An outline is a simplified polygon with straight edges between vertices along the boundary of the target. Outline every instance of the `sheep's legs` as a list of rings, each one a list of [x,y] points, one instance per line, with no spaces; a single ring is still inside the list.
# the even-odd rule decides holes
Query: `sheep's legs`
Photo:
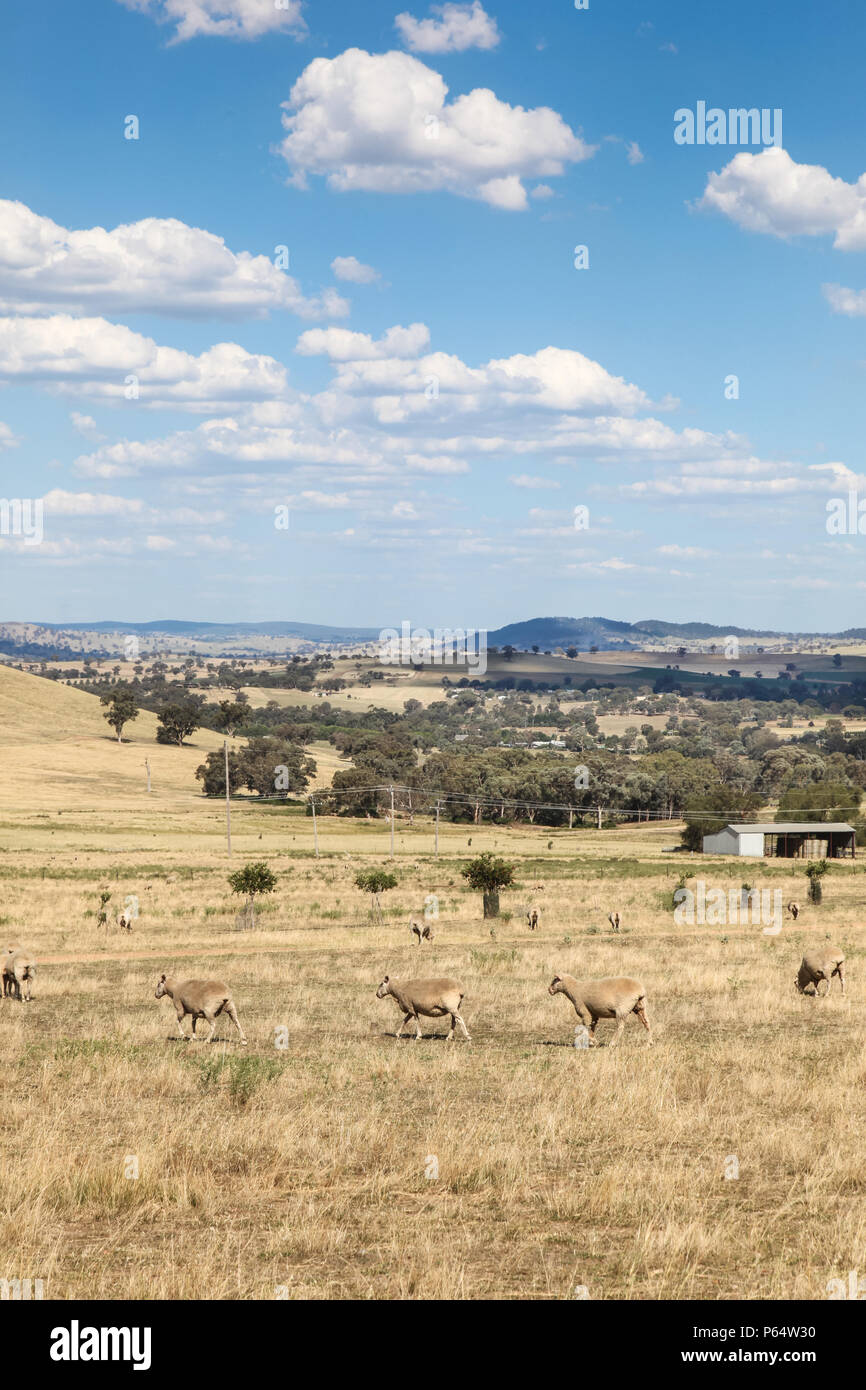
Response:
[[[841,990],[843,996],[845,992],[844,975],[841,963],[837,968],[835,972],[838,976],[840,980]]]
[[[595,1036],[595,1031],[597,1026],[598,1020],[597,1018],[591,1018],[588,1026],[589,1030],[589,1046],[596,1046],[597,1044]],[[587,1026],[586,1022],[581,1015],[581,1021],[584,1026]]]
[[[402,1035],[403,1029],[412,1016],[411,1012],[406,1012],[404,1017],[399,1027],[395,1036],[396,1038],[400,1038]]]
[[[236,1008],[232,1002],[227,1002],[225,1006],[225,1011],[233,1021],[239,1033],[241,1043],[246,1044],[247,1040],[244,1034],[243,1029],[239,1022]]]
[[[179,1036],[184,1040],[188,1040],[183,1028],[183,1019],[185,1015],[181,1012],[176,1013],[176,1022]]]
[[[462,1016],[458,1013],[451,1013],[451,1029],[447,1036],[446,1041],[451,1041],[453,1037],[455,1029],[455,1025],[459,1024],[467,1041],[471,1041],[471,1039]]]
[[[643,1001],[638,1001],[635,1007],[634,1011],[648,1032],[648,1043],[652,1045],[652,1036],[651,1029],[646,1010],[645,1005]]]
[[[625,1021],[625,1016],[620,1014],[616,1014],[617,1026],[614,1036],[609,1046],[613,1048],[617,1044],[624,1027]]]
[[[416,1030],[415,1041],[421,1040],[422,1035],[422,1031],[419,1017],[416,1013],[415,1018],[416,1026]]]

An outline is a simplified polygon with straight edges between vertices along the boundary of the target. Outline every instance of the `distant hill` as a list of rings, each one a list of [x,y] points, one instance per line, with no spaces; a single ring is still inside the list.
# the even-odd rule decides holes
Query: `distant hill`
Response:
[[[544,649],[572,645],[584,650],[592,645],[608,650],[639,649],[648,638],[670,637],[723,640],[726,636],[749,637],[779,637],[779,633],[733,626],[724,627],[698,622],[679,624],[653,620],[631,623],[599,617],[541,617],[509,625],[488,633],[488,642],[498,646],[510,644],[521,649],[537,645]]]

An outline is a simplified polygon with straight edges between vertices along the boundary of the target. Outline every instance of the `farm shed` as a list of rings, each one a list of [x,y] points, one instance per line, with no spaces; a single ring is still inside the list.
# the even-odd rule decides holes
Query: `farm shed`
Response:
[[[776,857],[814,859],[855,858],[855,829],[846,823],[815,822],[774,823],[730,823],[720,832],[703,836],[702,847],[704,853],[726,854],[744,857]]]

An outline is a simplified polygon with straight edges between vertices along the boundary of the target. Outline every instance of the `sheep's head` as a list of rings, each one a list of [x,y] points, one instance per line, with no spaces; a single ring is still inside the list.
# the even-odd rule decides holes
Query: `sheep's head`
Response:
[[[549,987],[548,991],[551,996],[555,995],[557,993],[562,991],[564,987],[562,979],[558,974],[554,978]]]
[[[376,991],[376,997],[381,999],[387,996],[389,992],[389,977],[386,975]]]
[[[166,986],[167,975],[162,974],[158,982],[155,993],[155,997],[158,999],[162,997],[167,993]]]

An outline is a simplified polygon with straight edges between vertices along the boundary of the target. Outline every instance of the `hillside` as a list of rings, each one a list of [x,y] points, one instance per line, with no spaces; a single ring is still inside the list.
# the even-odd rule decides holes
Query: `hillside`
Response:
[[[96,696],[0,665],[0,744],[4,774],[0,782],[0,805],[8,808],[75,807],[119,799],[146,800],[145,758],[149,758],[152,774],[152,801],[196,797],[201,790],[194,773],[208,752],[222,747],[222,737],[211,730],[199,729],[182,749],[156,743],[157,716],[146,710],[124,732],[124,741],[120,746],[104,719],[102,706]]]

